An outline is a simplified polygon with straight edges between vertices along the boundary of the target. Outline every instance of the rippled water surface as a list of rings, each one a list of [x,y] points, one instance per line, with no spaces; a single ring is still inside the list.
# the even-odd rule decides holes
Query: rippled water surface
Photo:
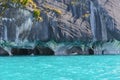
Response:
[[[71,56],[67,57],[63,56],[60,57],[56,56],[58,57],[53,56],[47,57],[41,56],[43,57],[0,57],[0,80],[120,80],[120,56]]]

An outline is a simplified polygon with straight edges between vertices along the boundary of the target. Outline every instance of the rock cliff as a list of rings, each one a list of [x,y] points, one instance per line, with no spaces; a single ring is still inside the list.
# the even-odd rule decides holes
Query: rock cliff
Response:
[[[120,17],[119,13],[120,1],[118,0],[31,0],[37,5],[37,9],[40,9],[40,15],[38,15],[42,18],[42,22],[35,19],[31,6],[25,7],[21,7],[21,5],[16,3],[12,3],[7,2],[7,7],[3,6],[3,2],[1,0],[0,5],[0,14],[1,12],[0,19],[0,33],[1,47],[8,51],[9,54],[12,54],[10,50],[14,47],[29,49],[34,49],[37,45],[41,46],[48,47],[54,51],[56,56],[57,55],[69,55],[70,53],[75,54],[89,54],[94,51],[94,54],[115,54],[113,53],[119,54],[120,27]],[[114,47],[113,51],[111,48]],[[112,47],[110,46],[113,45]]]

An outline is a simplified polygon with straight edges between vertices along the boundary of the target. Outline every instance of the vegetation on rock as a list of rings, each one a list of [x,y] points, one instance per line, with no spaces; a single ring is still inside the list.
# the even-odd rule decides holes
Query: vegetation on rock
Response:
[[[40,10],[36,4],[33,0],[0,0],[1,5],[0,6],[4,7],[4,10],[9,7],[6,6],[10,3],[14,4],[18,4],[24,7],[33,12],[33,17],[34,15],[35,19],[40,21],[41,20],[43,19],[40,17]],[[1,16],[3,14],[2,12]],[[3,10],[3,12],[4,12],[4,11]]]
[[[35,20],[42,21],[42,18],[40,16],[40,10],[38,9],[34,9],[33,14],[33,16],[37,19]]]

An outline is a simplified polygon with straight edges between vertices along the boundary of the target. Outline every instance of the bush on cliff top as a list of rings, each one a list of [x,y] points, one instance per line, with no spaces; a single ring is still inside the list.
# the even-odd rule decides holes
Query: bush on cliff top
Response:
[[[25,7],[29,10],[33,12],[33,17],[34,15],[35,19],[40,21],[41,20],[43,19],[40,17],[40,8],[39,10],[36,4],[33,0],[0,0],[0,3],[2,3],[2,5],[6,5],[9,3],[19,4]],[[1,6],[1,5],[0,4],[0,6]],[[5,6],[3,6],[3,7],[4,7]]]

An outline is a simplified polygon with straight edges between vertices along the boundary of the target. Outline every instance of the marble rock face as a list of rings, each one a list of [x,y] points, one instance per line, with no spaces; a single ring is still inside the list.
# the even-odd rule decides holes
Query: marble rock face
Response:
[[[57,42],[74,41],[78,40],[80,41],[84,41],[88,42],[89,41],[93,42],[98,41],[105,41],[114,40],[114,39],[119,41],[120,39],[120,14],[119,16],[120,10],[119,11],[120,4],[119,6],[120,1],[118,0],[78,0],[74,1],[70,0],[45,0],[47,1],[41,0],[34,0],[34,1],[37,5],[37,6],[41,11],[41,15],[40,15],[43,19],[43,21],[36,21],[33,16],[33,13],[29,10],[28,9],[17,6],[17,7],[8,3],[8,5],[7,9],[4,10],[4,8],[0,3],[0,13],[4,12],[5,13],[0,16],[0,40],[17,43],[21,42],[21,43],[26,41],[31,42],[39,41],[46,42],[53,40]],[[76,49],[71,50],[77,52],[81,54],[81,50],[80,48],[78,52]],[[104,52],[106,51],[105,49]]]
[[[71,41],[78,40],[87,41],[91,40],[100,41],[106,41],[110,39],[115,39],[119,40],[120,39],[119,35],[120,27],[119,29],[120,22],[119,17],[119,0],[114,1],[112,0],[79,0],[73,3],[71,0],[48,0],[45,2],[41,0],[35,0],[36,3],[41,10],[41,16],[43,19],[43,21],[42,22],[34,21],[33,15],[32,14],[29,10],[22,8],[16,7],[18,8],[12,7],[7,7],[9,8],[5,10],[5,14],[2,15],[2,17],[0,17],[0,38],[4,40],[13,41],[23,41],[27,39],[27,40],[32,41],[38,40],[43,41],[48,41],[52,39],[56,41]],[[53,10],[48,9],[45,7],[46,5],[50,7],[54,8],[59,11],[61,11],[61,14],[57,15],[59,14],[57,13]],[[0,11],[1,13],[2,11],[2,6]],[[45,12],[48,11],[47,13]]]

